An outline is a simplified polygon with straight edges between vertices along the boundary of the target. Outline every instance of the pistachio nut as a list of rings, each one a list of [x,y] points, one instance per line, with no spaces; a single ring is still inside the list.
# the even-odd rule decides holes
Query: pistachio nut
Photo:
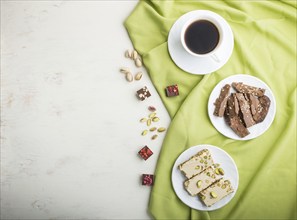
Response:
[[[160,119],[157,117],[153,117],[152,120],[154,122],[158,122]]]
[[[140,72],[136,73],[136,74],[134,78],[136,80],[140,80],[141,79],[143,74],[141,73],[143,72]]]
[[[142,63],[140,59],[138,58],[135,59],[135,64],[137,67],[141,67],[142,65]]]
[[[129,72],[127,73],[126,74],[126,79],[128,82],[132,82],[133,81],[133,77],[131,73]]]
[[[153,135],[151,139],[154,140],[159,136],[157,135]]]
[[[141,118],[140,121],[142,123],[147,121],[147,119],[145,118]]]
[[[216,193],[212,191],[213,192],[210,192],[211,197],[213,198],[217,198],[217,194]]]
[[[154,113],[149,114],[149,118],[154,118],[156,115],[155,111]]]
[[[138,54],[136,50],[134,50],[132,54],[133,61],[134,59],[135,61],[138,57]]]
[[[144,130],[142,133],[142,136],[145,136],[148,132],[148,130]]]
[[[222,175],[224,175],[224,170],[222,168],[218,168],[219,173]]]
[[[167,129],[163,127],[160,127],[160,129],[159,127],[157,131],[159,132],[163,132]]]

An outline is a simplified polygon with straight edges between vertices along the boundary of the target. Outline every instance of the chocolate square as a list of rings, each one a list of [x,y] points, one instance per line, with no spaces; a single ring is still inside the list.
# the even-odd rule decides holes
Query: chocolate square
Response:
[[[175,85],[171,85],[166,87],[165,92],[166,90],[166,96],[169,97],[178,96],[179,94],[178,86],[176,83]]]
[[[142,177],[142,185],[152,186],[154,183],[154,175],[150,174],[143,174]]]
[[[144,87],[137,91],[137,97],[142,101],[146,99],[151,96],[150,92],[149,91],[145,85]]]
[[[152,154],[153,156],[153,152],[146,146],[145,146],[137,153],[145,160],[147,160]]]

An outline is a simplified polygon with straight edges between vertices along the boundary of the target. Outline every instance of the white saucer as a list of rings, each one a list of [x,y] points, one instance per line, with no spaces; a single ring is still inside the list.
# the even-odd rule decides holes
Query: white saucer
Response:
[[[194,74],[202,75],[210,73],[215,71],[222,67],[226,63],[230,57],[232,53],[234,45],[234,41],[233,34],[231,28],[224,18],[213,12],[205,10],[196,10],[187,13],[181,16],[173,25],[169,33],[168,40],[168,47],[169,53],[172,59],[178,67],[189,73]],[[223,28],[226,35],[225,39],[220,48],[216,54],[220,59],[219,63],[215,61],[210,58],[201,58],[195,57],[186,52],[182,45],[180,40],[181,30],[183,26],[187,21],[193,17],[197,16],[197,13],[202,14],[211,14],[221,23]]]
[[[272,91],[271,90],[268,85],[259,79],[255,77],[248,75],[240,74],[236,74],[238,75],[233,75],[224,79],[217,84],[211,93],[209,98],[208,105],[208,114],[211,121],[214,127],[223,135],[232,139],[239,140],[249,140],[257,137],[263,134],[267,130],[268,130],[272,123],[274,119],[276,112],[276,101]],[[222,87],[227,84],[232,84],[232,82],[242,82],[245,84],[265,89],[265,95],[269,98],[271,102],[269,110],[263,122],[259,123],[248,128],[250,134],[243,138],[239,137],[227,124],[223,118],[215,116],[213,114],[215,108],[214,103],[216,99],[219,95]],[[229,93],[236,92],[232,87]]]
[[[177,158],[175,163],[172,169],[172,184],[175,192],[181,201],[190,207],[197,210],[210,211],[215,210],[221,208],[230,202],[235,195],[238,188],[239,180],[239,176],[237,167],[234,161],[230,155],[226,152],[220,148],[206,144],[194,146],[186,150]],[[183,183],[187,178],[184,176],[178,168],[178,164],[179,165],[187,160],[192,156],[196,154],[203,149],[208,149],[212,156],[215,163],[219,163],[225,172],[224,178],[230,180],[232,186],[234,190],[234,192],[228,195],[221,200],[217,202],[210,207],[207,207],[197,196],[191,197],[184,188]]]

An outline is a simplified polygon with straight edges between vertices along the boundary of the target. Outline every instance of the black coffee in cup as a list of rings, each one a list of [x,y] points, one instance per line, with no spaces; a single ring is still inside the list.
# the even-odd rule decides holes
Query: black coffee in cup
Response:
[[[184,38],[185,43],[188,49],[194,53],[197,54],[202,54],[200,55],[206,54],[214,50],[218,44],[219,42],[220,37],[218,28],[211,22],[207,20],[199,20],[195,21],[189,25],[185,31]]]

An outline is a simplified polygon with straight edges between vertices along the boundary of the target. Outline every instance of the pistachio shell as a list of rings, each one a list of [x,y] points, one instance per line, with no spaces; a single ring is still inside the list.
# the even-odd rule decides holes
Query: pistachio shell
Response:
[[[143,72],[139,72],[135,75],[134,79],[136,80],[140,80],[141,79],[143,74],[141,73]]]
[[[142,65],[142,63],[140,59],[138,58],[135,59],[135,64],[137,67],[141,67]]]
[[[130,50],[126,50],[125,53],[125,57],[127,58],[131,58],[132,55]]]
[[[120,72],[126,74],[130,72],[130,69],[126,67],[121,67],[120,70]]]
[[[136,50],[134,50],[132,54],[133,61],[134,59],[135,61],[138,57],[138,54]]]
[[[126,80],[130,82],[134,81],[133,80],[133,77],[131,73],[129,72],[127,73],[126,74]]]

